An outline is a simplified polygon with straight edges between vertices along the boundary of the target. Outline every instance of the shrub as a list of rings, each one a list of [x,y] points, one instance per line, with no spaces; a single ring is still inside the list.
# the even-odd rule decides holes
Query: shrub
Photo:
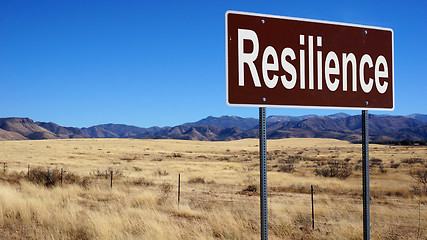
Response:
[[[47,186],[51,186],[55,184],[55,180],[54,175],[51,171],[52,170],[45,170],[41,168],[35,168],[30,170],[30,174],[29,175],[28,180],[34,183]]]
[[[31,169],[28,178],[29,181],[38,184],[43,185],[47,187],[54,186],[60,183],[61,181],[61,171],[57,169],[52,170],[52,169],[33,168],[35,169]],[[63,171],[62,173],[63,177],[63,183],[67,183],[72,184],[81,182],[80,177],[74,174],[67,171]]]
[[[413,170],[409,172],[410,176],[416,180],[418,182],[424,185],[424,186],[427,185],[427,169],[421,169],[417,170]]]
[[[88,188],[91,183],[92,182],[90,177],[86,176],[87,177],[83,177],[82,182],[81,180],[80,185],[86,189]]]
[[[382,174],[387,173],[387,170],[384,169],[384,165],[382,163],[381,165],[380,163],[379,168],[380,173],[384,173]]]
[[[317,167],[314,171],[316,175],[322,176],[325,177],[335,177],[341,179],[345,179],[351,175],[352,171],[351,167],[348,163],[344,161],[333,160],[328,162],[326,165]]]
[[[301,230],[306,230],[310,229],[311,225],[311,216],[307,214],[298,213],[293,219],[294,225],[299,226]]]
[[[140,172],[138,171],[142,171],[142,168],[137,166],[135,166],[133,167],[135,171]]]
[[[393,168],[398,168],[400,165],[400,163],[391,163],[390,167]]]
[[[410,190],[411,193],[415,195],[421,196],[423,195],[427,195],[427,186],[425,185],[421,186],[417,185],[413,185]]]
[[[105,170],[100,170],[98,169],[91,172],[90,175],[92,175],[96,178],[103,178],[108,179],[111,175],[111,171],[113,174],[113,175],[115,178],[120,177],[124,174],[123,173],[122,171],[118,169],[109,168]]]
[[[257,190],[257,186],[252,184],[250,185],[249,185],[242,191],[249,192],[256,192]]]
[[[170,174],[165,170],[158,169],[156,170],[155,170],[153,174],[156,176],[160,177],[162,176],[166,176]]]
[[[284,161],[287,163],[298,163],[300,161],[304,160],[304,157],[300,155],[289,155],[287,159]]]
[[[73,173],[67,171],[63,171],[63,183],[73,184],[77,183],[81,184],[82,182],[81,177]]]
[[[135,185],[151,186],[154,185],[153,181],[147,180],[143,177],[139,178],[133,181],[132,183]]]
[[[26,178],[27,175],[22,172],[20,173],[15,172],[12,172],[8,173],[2,173],[0,176],[0,181],[4,181],[9,183],[12,184],[19,184],[22,179]]]
[[[96,178],[105,178],[107,179],[109,175],[109,174],[108,170],[100,170],[98,169],[93,171],[89,174],[92,175]]]
[[[376,165],[381,165],[382,164],[382,160],[377,158],[373,158],[371,159],[370,160],[370,164],[371,166]]]
[[[172,191],[173,187],[172,184],[165,182],[163,182],[160,186],[161,192],[164,194],[168,194]]]
[[[188,182],[189,183],[203,183],[203,184],[205,183],[205,179],[201,177],[193,177],[195,178],[191,178]]]
[[[295,168],[294,164],[283,164],[279,167],[279,171],[282,172],[291,173],[295,172]]]
[[[160,206],[161,205],[166,202],[169,198],[169,195],[173,188],[172,184],[165,182],[163,182],[159,187],[161,192],[157,200],[157,202]]]
[[[420,158],[408,158],[401,161],[403,162],[401,163],[414,164],[418,163],[423,164],[424,162],[424,160]]]
[[[130,162],[136,160],[138,160],[138,156],[136,155],[132,155],[134,156],[125,156],[120,158],[120,160],[124,160]]]

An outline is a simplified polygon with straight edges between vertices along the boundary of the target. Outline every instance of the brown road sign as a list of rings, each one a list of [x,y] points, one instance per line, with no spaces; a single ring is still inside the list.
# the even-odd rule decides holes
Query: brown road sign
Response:
[[[226,88],[227,104],[233,106],[319,108],[326,108],[394,110],[394,78],[393,33],[392,29],[359,25],[258,14],[229,11],[226,14]]]

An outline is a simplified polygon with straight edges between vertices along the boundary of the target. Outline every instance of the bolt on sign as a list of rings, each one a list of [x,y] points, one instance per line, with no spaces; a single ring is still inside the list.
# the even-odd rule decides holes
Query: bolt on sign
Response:
[[[394,64],[393,29],[377,27],[322,21],[268,15],[228,11],[226,17],[226,88],[227,104],[231,106],[280,107],[315,108],[332,108],[351,109],[394,110]]]

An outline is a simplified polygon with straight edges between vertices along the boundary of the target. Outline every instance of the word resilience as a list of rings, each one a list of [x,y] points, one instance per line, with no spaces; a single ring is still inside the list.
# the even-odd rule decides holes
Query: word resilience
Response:
[[[357,68],[357,59],[353,53],[343,53],[341,60],[342,71],[340,71],[340,63],[339,58],[334,51],[329,51],[324,61],[324,74],[326,85],[329,91],[336,91],[341,81],[343,91],[347,91],[348,73],[349,64],[352,70],[352,91],[356,92],[358,84],[355,71],[359,70],[359,81],[361,88],[365,93],[369,93],[373,87],[374,81],[372,77],[366,82],[365,77],[365,66],[373,68],[373,60],[369,54],[364,54],[361,58]],[[254,61],[259,57],[259,44],[256,32],[246,29],[238,29],[239,86],[245,86],[244,75],[245,75],[244,64],[248,65],[252,76],[253,82],[256,87],[262,87]],[[279,76],[274,75],[270,78],[268,74],[269,70],[273,72],[279,70],[279,64],[278,55],[276,49],[271,46],[267,46],[264,50],[262,56],[262,75],[265,85],[269,88],[273,88],[277,86]],[[293,89],[297,82],[297,73],[293,63],[287,60],[295,60],[296,56],[295,52],[292,48],[286,47],[281,52],[280,59],[281,67],[292,76],[289,78],[284,75],[280,76],[283,87],[287,89]],[[388,71],[388,65],[384,56],[380,55],[375,62],[374,73],[375,85],[378,92],[382,94],[387,90],[389,78]],[[308,36],[308,81],[309,89],[314,89],[314,61],[313,36]],[[318,49],[317,54],[317,90],[323,90],[323,77],[322,72],[323,68],[322,51]],[[306,65],[304,48],[299,50],[300,78],[300,89],[305,89],[305,69]],[[250,40],[253,45],[253,51],[250,53],[244,53],[244,44],[245,40]],[[317,36],[317,47],[322,47],[322,36]],[[305,36],[300,34],[300,45],[305,46]],[[272,63],[267,62],[270,57],[273,59]],[[338,77],[342,72],[342,82]]]

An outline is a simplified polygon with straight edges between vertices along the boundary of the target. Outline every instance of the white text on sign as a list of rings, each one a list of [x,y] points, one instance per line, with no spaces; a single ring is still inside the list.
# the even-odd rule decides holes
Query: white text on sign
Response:
[[[389,78],[387,59],[380,54],[375,60],[375,65],[372,58],[369,54],[365,54],[358,59],[354,53],[343,53],[340,57],[333,51],[328,52],[324,61],[322,59],[322,51],[317,50],[317,90],[323,90],[323,81],[329,91],[336,91],[341,85],[342,91],[348,91],[349,78],[347,70],[351,68],[351,89],[354,93],[358,91],[358,85],[366,93],[370,93],[375,83],[375,88],[381,95],[387,91]],[[295,66],[291,61],[297,60],[297,56],[294,49],[288,47],[281,49],[280,60],[276,50],[273,46],[268,46],[262,50],[262,78],[265,85],[269,88],[275,88],[280,78],[283,87],[287,89],[294,89],[299,79],[299,89],[306,89],[306,63],[308,63],[308,89],[314,90],[315,78],[314,65],[315,63],[314,36],[310,36],[300,35],[299,63],[300,67],[299,78]],[[258,37],[255,31],[248,29],[238,29],[238,83],[240,87],[245,86],[245,67],[245,63],[249,68],[255,87],[262,87],[259,75],[254,62],[259,56],[260,51]],[[281,66],[290,76],[290,78],[285,75],[278,76],[274,73],[270,79],[268,72],[279,71],[279,61]],[[244,45],[245,41],[252,41],[253,47],[252,52],[244,53]],[[373,78],[369,77],[365,80],[365,68],[374,68],[374,74]],[[318,49],[322,46],[322,36],[316,36],[316,45]],[[305,51],[308,50],[308,58],[306,62],[305,58]],[[274,60],[271,62],[267,62],[270,57]],[[359,76],[359,80],[356,76],[358,70]]]

